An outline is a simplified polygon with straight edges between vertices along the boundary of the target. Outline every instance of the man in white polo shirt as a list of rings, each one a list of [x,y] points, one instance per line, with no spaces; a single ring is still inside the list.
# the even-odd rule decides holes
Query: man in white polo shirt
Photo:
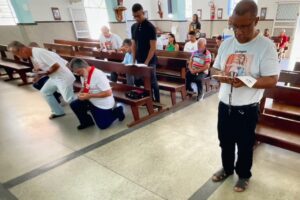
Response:
[[[82,90],[79,92],[78,99],[74,100],[70,105],[73,111],[76,115],[80,122],[80,124],[77,128],[80,130],[94,125],[94,120],[100,129],[107,129],[117,118],[119,121],[123,121],[125,117],[122,106],[115,107],[115,102],[109,82],[105,74],[101,70],[97,69],[93,66],[91,66],[83,60],[78,58],[74,58],[70,63],[70,67],[72,71],[81,77],[81,81],[83,86]],[[88,113],[90,111],[93,117]]]
[[[65,101],[69,103],[74,99],[73,84],[75,77],[66,65],[67,61],[62,58],[57,54],[42,48],[28,47],[21,43],[17,41],[12,41],[8,46],[8,50],[12,52],[14,55],[23,59],[27,59],[31,58],[33,61],[39,68],[37,72],[36,72],[38,76],[49,76],[49,80],[45,84],[40,90],[51,109],[52,113],[48,119],[52,119],[66,115],[61,105],[58,103],[53,94],[56,90],[60,93]]]
[[[119,49],[121,48],[123,40],[122,42],[122,40],[117,34],[111,33],[109,28],[107,26],[103,26],[101,29],[101,34],[99,38],[100,44],[101,49],[102,51],[115,52]]]
[[[221,86],[219,94],[220,104],[219,102],[218,125],[218,135],[222,152],[221,155],[223,168],[213,175],[212,180],[216,182],[221,181],[232,175],[235,170],[239,178],[234,188],[235,191],[240,192],[244,191],[248,185],[250,177],[252,176],[251,172],[253,153],[253,148],[255,141],[255,130],[259,115],[259,103],[262,97],[265,88],[274,87],[277,83],[279,71],[278,60],[275,45],[271,40],[265,38],[257,33],[255,28],[259,19],[257,16],[257,6],[255,2],[251,0],[243,0],[237,4],[229,21],[234,31],[235,36],[224,41],[219,48],[217,57],[212,70],[212,75],[220,75],[216,78],[221,82]],[[257,80],[255,84],[251,87],[247,86],[235,76],[251,76]],[[237,155],[237,161],[235,164],[235,145],[237,145],[238,152]]]

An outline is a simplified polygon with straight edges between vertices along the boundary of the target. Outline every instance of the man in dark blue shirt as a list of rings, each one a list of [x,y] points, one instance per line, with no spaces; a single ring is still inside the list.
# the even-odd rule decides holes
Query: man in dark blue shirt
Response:
[[[151,85],[154,95],[154,99],[156,102],[160,102],[159,86],[157,81],[156,72],[157,58],[155,54],[156,48],[156,30],[154,26],[145,18],[143,8],[140,4],[134,4],[132,7],[133,16],[137,23],[133,24],[131,28],[132,39],[133,41],[132,48],[133,62],[137,61],[138,63],[142,63],[153,68],[153,71],[151,79]]]

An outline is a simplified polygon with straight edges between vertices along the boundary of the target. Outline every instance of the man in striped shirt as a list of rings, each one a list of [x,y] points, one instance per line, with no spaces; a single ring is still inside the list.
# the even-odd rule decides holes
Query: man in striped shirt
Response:
[[[201,37],[198,41],[198,50],[192,53],[192,55],[189,64],[189,70],[186,75],[186,88],[188,92],[193,92],[193,90],[190,83],[194,82],[196,83],[198,92],[197,101],[203,97],[202,84],[202,79],[208,76],[209,69],[211,62],[211,54],[206,48],[206,39]]]

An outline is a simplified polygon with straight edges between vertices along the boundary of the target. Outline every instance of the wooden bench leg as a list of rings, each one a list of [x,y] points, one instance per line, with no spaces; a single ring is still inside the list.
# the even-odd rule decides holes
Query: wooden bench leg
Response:
[[[23,82],[23,83],[18,84],[18,86],[21,86],[26,85],[32,83],[27,81],[27,77],[26,72],[20,72],[18,73]]]
[[[180,92],[181,92],[182,101],[184,101],[186,99],[187,93],[185,88],[182,88]]]
[[[172,103],[172,105],[175,105],[176,103],[176,92],[172,91],[170,92]]]
[[[131,108],[134,120],[136,121],[140,119],[139,113],[139,109],[138,106],[131,106]]]
[[[146,104],[147,110],[149,114],[150,115],[154,113],[153,103],[150,99],[149,102],[148,100]]]

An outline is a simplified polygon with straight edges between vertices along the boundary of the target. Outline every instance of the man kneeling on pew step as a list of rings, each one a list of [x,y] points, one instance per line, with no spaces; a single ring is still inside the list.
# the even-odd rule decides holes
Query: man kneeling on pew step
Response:
[[[62,107],[55,98],[53,94],[57,91],[61,94],[64,100],[69,103],[74,100],[73,84],[75,80],[75,77],[66,65],[67,61],[63,59],[57,54],[53,52],[40,48],[33,47],[29,47],[17,41],[12,41],[8,46],[8,50],[12,52],[16,56],[22,59],[31,59],[36,66],[37,76],[49,76],[49,80],[44,84],[40,90],[51,109],[52,113],[49,118],[50,119],[61,117],[65,115],[64,111]]]
[[[125,117],[122,106],[115,107],[115,102],[109,82],[105,74],[101,70],[97,69],[93,66],[90,66],[87,62],[83,60],[78,58],[74,58],[69,65],[72,71],[77,75],[81,76],[81,81],[83,86],[82,90],[78,93],[78,99],[71,102],[70,106],[79,120],[80,124],[77,128],[80,130],[94,125],[94,120],[100,129],[107,129],[117,118],[119,121],[123,121]],[[94,118],[92,118],[88,112],[89,110]]]

